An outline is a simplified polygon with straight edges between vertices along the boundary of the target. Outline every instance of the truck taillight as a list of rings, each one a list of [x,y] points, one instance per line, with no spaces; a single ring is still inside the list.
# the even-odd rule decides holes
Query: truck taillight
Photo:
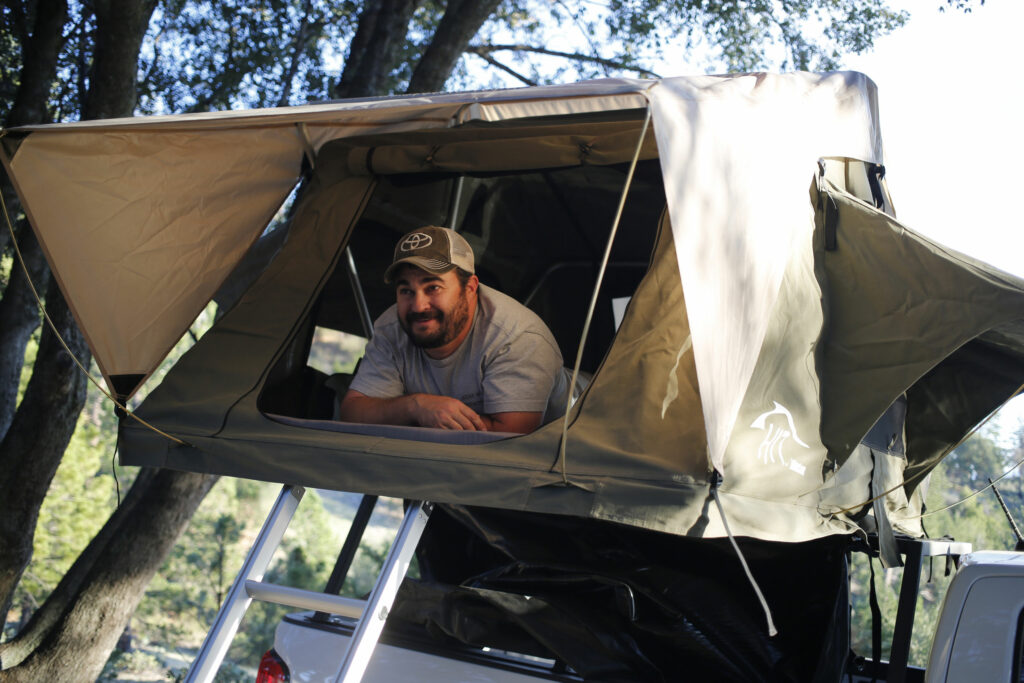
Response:
[[[290,680],[290,673],[286,664],[277,654],[273,649],[269,649],[263,656],[260,662],[256,679],[256,683],[288,683]]]

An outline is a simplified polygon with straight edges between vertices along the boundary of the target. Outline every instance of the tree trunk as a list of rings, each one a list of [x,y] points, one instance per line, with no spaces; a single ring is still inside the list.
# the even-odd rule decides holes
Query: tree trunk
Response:
[[[436,92],[442,90],[455,65],[483,24],[499,5],[501,0],[449,0],[443,16],[436,32],[428,47],[413,73],[408,88],[409,93]]]
[[[157,0],[95,0],[94,6],[97,23],[95,53],[90,75],[89,89],[83,105],[82,119],[92,119],[124,117],[133,115],[137,102],[137,79],[139,51]]]
[[[98,558],[84,574],[81,589],[75,593],[38,647],[16,667],[0,672],[0,682],[66,681],[70,683],[97,678],[152,578],[198,506],[216,480],[216,476],[160,470],[146,483],[129,510],[112,518],[94,543],[104,539]]]
[[[40,322],[39,306],[33,294],[19,260],[15,258],[9,281],[0,300],[0,442],[6,436],[14,417],[17,397],[27,344]],[[17,242],[33,285],[40,290],[38,295],[45,296],[49,279],[49,270],[41,249],[28,223],[23,221]],[[6,466],[6,459],[0,455],[0,467]],[[10,453],[11,457],[18,458],[18,454]]]
[[[55,78],[59,53],[64,41],[62,30],[67,17],[68,9],[66,0],[39,0],[35,10],[35,22],[30,40],[23,46],[21,79],[14,103],[5,123],[9,127],[41,123],[51,120],[47,109],[51,88]]]
[[[59,52],[63,44],[62,28],[67,16],[66,0],[39,0],[35,12],[35,21],[31,36],[24,36],[21,78],[12,108],[5,123],[9,127],[49,122],[48,104],[49,93],[55,79]],[[0,301],[0,416],[0,441],[4,438],[14,416],[18,388],[27,342],[39,323],[38,307],[25,280],[23,271],[16,260],[7,286]],[[48,280],[48,270],[40,248],[24,220],[19,229],[19,243],[32,281],[38,288]],[[4,182],[4,200],[11,221],[18,212],[16,197]],[[6,247],[10,239],[6,218],[0,229],[0,250]],[[39,294],[45,296],[45,286]]]
[[[37,357],[26,392],[0,444],[0,545],[4,550],[0,555],[0,624],[6,620],[15,588],[31,557],[35,526],[42,501],[74,430],[86,396],[86,379],[48,326],[43,332]],[[93,75],[88,100],[83,107],[84,118],[130,115],[135,107],[135,84],[139,48],[156,1],[103,0],[95,3],[98,26]],[[47,311],[72,354],[88,367],[90,356],[87,346],[57,286],[53,283],[47,294]],[[37,18],[41,25],[31,41],[51,46],[56,44],[43,33],[43,27],[60,30],[39,13]],[[39,92],[39,84],[23,82],[23,87]],[[43,70],[33,71],[38,76]]]
[[[79,557],[53,593],[16,638],[0,646],[0,681],[71,680],[95,679],[142,596],[147,584],[217,478],[207,475],[155,470],[142,472],[123,503]],[[99,0],[94,4],[97,21],[97,39],[89,92],[83,104],[83,119],[130,115],[135,105],[135,81],[139,47],[155,1]],[[352,97],[383,93],[399,60],[413,12],[422,0],[369,0],[361,18],[336,95]],[[453,41],[464,47],[488,14],[473,10],[472,2],[449,7],[435,41]],[[424,56],[426,63],[415,81],[430,89],[440,89],[459,55],[432,47]],[[21,473],[30,461],[39,471],[32,474],[33,482],[45,480],[44,491],[53,471],[59,459],[60,447],[54,456],[14,457],[21,469],[9,476],[0,472],[0,501],[7,492],[27,475]],[[27,394],[1,447],[0,453],[28,454],[33,433],[21,427],[31,414]],[[23,531],[33,528],[39,505],[24,504],[26,515],[19,524],[5,526],[11,537],[0,536],[4,549],[18,542],[31,548],[31,534]],[[82,401],[59,400],[59,408],[69,414],[58,422],[73,425]],[[9,564],[19,576],[25,564],[0,558],[0,575]],[[37,362],[32,382],[41,382],[52,374]],[[0,596],[9,596],[15,583],[0,584]],[[488,13],[498,3],[487,0]],[[77,345],[82,337],[69,333]],[[20,527],[23,538],[18,538],[14,527]],[[54,285],[51,298],[60,297]]]
[[[34,531],[40,507],[50,483],[73,432],[86,395],[86,379],[62,346],[48,325],[43,331],[33,372],[20,406],[0,447],[0,499],[4,502],[0,518],[0,545],[4,550],[0,555],[0,620],[5,620],[15,588],[31,557]],[[76,357],[87,363],[91,357],[57,286],[52,285],[45,305],[54,324]]]
[[[410,19],[421,0],[368,0],[360,16],[356,33],[353,37],[340,81],[335,88],[334,96],[340,98],[362,97],[386,94],[388,77],[398,65],[399,52],[406,40]]]
[[[81,553],[57,586],[46,599],[43,605],[35,611],[13,639],[0,644],[0,669],[13,667],[25,660],[40,644],[49,632],[68,609],[83,583],[110,541],[120,530],[120,526],[127,517],[135,514],[135,508],[142,499],[158,470],[154,469],[145,469],[140,471],[122,503]]]

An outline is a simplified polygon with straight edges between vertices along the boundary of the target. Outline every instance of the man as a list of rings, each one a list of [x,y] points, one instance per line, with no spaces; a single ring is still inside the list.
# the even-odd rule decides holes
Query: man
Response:
[[[340,407],[340,420],[352,422],[411,425],[449,429],[528,433],[539,427],[547,411],[549,418],[564,410],[567,387],[560,351],[549,329],[534,313],[511,298],[478,282],[472,249],[460,235],[447,228],[429,226],[406,234],[396,245],[393,261],[385,273],[385,281],[396,286],[396,302],[374,323],[374,334]]]

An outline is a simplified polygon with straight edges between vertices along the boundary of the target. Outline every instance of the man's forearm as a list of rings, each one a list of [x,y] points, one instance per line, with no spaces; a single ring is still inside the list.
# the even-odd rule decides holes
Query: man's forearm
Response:
[[[540,424],[542,417],[542,412],[505,412],[491,415],[482,415],[481,417],[485,422],[488,431],[516,433],[528,433],[534,431]]]
[[[411,395],[405,395],[389,398],[377,398],[364,395],[353,392],[349,392],[341,401],[339,409],[339,419],[343,421],[373,424],[417,425],[413,409],[413,399]]]
[[[486,431],[489,427],[478,414],[459,400],[449,397],[421,393],[417,393],[388,398],[378,398],[370,397],[350,389],[341,402],[339,409],[339,418],[344,421],[380,424],[411,425],[449,429]]]

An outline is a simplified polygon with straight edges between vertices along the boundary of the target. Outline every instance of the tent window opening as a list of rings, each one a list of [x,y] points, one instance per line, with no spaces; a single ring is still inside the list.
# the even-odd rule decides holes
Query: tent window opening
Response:
[[[396,301],[395,289],[382,280],[399,237],[426,224],[452,226],[473,247],[479,282],[519,301],[538,315],[551,330],[569,372],[574,363],[590,299],[628,167],[624,164],[480,174],[424,173],[380,176],[370,200],[353,228],[347,246],[353,258],[369,315],[374,320]],[[310,316],[274,368],[260,398],[260,410],[294,418],[329,419],[356,369],[350,366],[359,341],[365,339],[357,294],[350,280],[347,259],[342,254],[311,309]],[[657,159],[639,162],[602,286],[580,368],[589,376],[597,371],[613,339],[627,304],[648,268],[666,198]],[[302,392],[321,395],[311,402]]]

